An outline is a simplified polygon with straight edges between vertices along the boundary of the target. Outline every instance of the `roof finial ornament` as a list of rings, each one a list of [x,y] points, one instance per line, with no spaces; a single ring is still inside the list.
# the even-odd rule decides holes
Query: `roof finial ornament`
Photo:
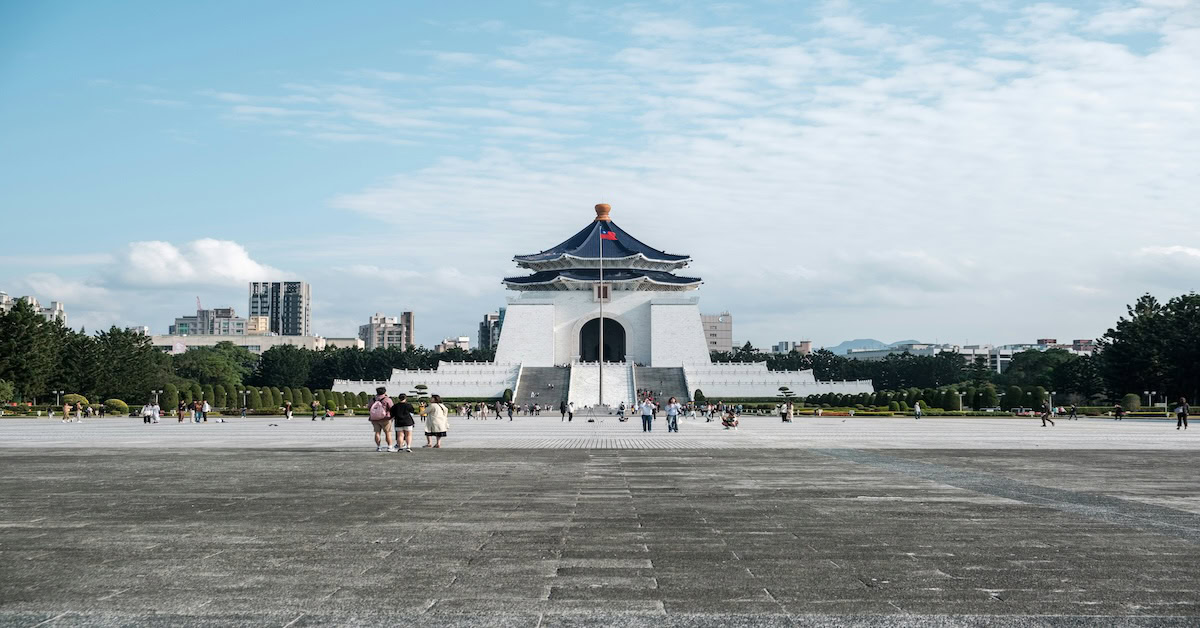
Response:
[[[609,214],[611,208],[609,204],[605,203],[595,205],[595,211],[597,215],[596,221],[610,221]]]

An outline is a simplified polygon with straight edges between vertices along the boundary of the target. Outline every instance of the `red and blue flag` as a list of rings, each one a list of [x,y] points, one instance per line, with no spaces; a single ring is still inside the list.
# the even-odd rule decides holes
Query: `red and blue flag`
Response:
[[[612,231],[602,224],[600,227],[600,238],[606,240],[616,241],[617,239],[615,232]]]

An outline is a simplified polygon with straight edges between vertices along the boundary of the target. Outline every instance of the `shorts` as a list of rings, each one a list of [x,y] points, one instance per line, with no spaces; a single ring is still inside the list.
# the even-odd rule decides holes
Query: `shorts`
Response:
[[[378,433],[387,431],[391,431],[392,427],[392,419],[386,419],[388,420],[374,421],[370,421],[374,429],[374,433]]]
[[[402,426],[396,426],[396,432],[412,432],[414,427],[413,425],[404,425]]]

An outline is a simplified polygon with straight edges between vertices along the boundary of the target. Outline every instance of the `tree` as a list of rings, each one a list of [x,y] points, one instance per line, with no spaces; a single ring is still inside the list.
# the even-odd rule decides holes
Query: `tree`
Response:
[[[259,409],[264,407],[262,396],[256,387],[252,386],[248,387],[249,393],[248,407],[251,409]]]
[[[1025,395],[1020,386],[1010,385],[1006,390],[1004,398],[1004,402],[1008,409],[1019,407],[1023,407],[1025,403]]]
[[[45,392],[56,362],[54,341],[51,330],[39,312],[35,312],[30,304],[19,299],[7,313],[0,313],[0,378],[13,382],[15,394],[23,400]]]
[[[1135,411],[1141,408],[1141,396],[1135,393],[1128,393],[1122,397],[1120,404],[1126,411]]]
[[[283,406],[283,402],[282,394],[278,387],[272,386],[269,388],[271,396],[271,406],[278,408]]]
[[[0,402],[7,402],[12,401],[14,397],[15,389],[11,381],[0,379]]]
[[[228,399],[228,395],[223,384],[216,384],[213,388],[214,393],[213,400],[213,406],[221,408],[226,408],[230,406],[227,403]]]
[[[989,384],[982,389],[982,398],[979,408],[992,407],[999,407],[1000,405],[999,397],[995,387]]]
[[[190,396],[192,401],[197,401],[203,399],[203,390],[198,382],[193,381],[189,383]]]
[[[282,402],[285,403],[290,403],[296,405],[297,403],[293,395],[293,390],[289,387],[284,387],[281,392]]]
[[[255,377],[258,383],[276,386],[295,387],[303,386],[309,379],[314,364],[317,360],[318,353],[290,345],[279,345],[269,349],[262,354],[257,366]]]
[[[706,403],[706,397],[701,389],[697,389],[694,391],[693,398],[694,402],[699,403]]]
[[[162,400],[162,407],[167,408],[177,408],[180,401],[180,396],[178,388],[173,383],[168,383],[163,386],[164,393]]]
[[[301,399],[301,403],[305,406],[309,406],[313,400],[313,395],[311,391],[308,387],[303,387],[300,389]]]
[[[204,400],[208,401],[210,405],[215,405],[215,390],[214,386],[210,384],[206,384],[203,388],[203,396]]]

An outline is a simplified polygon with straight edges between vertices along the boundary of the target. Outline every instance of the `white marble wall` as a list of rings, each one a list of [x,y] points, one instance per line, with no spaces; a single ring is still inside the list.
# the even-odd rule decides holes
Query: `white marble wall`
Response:
[[[516,301],[508,305],[495,358],[497,363],[511,363],[534,367],[546,367],[564,363],[569,360],[561,360],[556,357],[556,305],[552,302],[531,300],[526,302]]]
[[[678,300],[656,299],[651,302],[651,358],[647,365],[657,367],[677,367],[687,364],[707,364],[709,360],[709,352],[697,303],[693,300]]]

